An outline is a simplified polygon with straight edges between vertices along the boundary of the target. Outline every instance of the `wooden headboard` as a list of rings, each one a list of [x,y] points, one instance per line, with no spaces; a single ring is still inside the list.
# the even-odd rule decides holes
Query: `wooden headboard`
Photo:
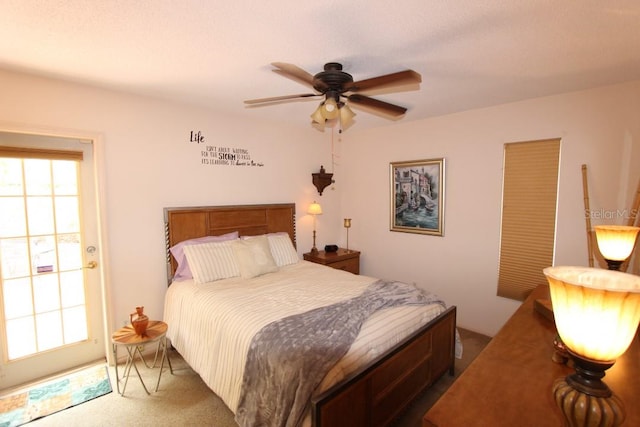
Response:
[[[168,249],[182,241],[199,237],[220,235],[235,231],[239,232],[240,236],[247,236],[278,232],[288,232],[295,247],[295,203],[279,204],[190,207],[178,207],[164,208],[167,273],[170,281],[174,274],[177,267],[176,262]]]

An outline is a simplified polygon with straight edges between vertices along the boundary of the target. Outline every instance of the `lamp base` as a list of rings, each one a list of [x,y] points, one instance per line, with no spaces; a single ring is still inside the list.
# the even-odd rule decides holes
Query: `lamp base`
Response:
[[[318,255],[319,252],[317,248],[315,246],[310,250],[310,254],[313,255]]]
[[[578,355],[567,348],[567,352],[573,361],[576,373],[555,381],[552,389],[554,398],[564,416],[567,427],[598,427],[602,426],[615,427],[620,426],[626,417],[623,403],[602,380],[605,375],[605,371],[613,365],[614,361],[606,362],[591,360]]]
[[[626,417],[623,404],[620,398],[613,393],[608,397],[593,396],[578,390],[568,383],[564,377],[555,381],[553,387],[553,393],[556,403],[560,408],[564,416],[567,426],[572,427],[593,427],[608,426],[615,427],[621,425]]]
[[[608,270],[620,271],[622,265],[624,261],[614,260],[605,259],[605,260],[607,264]]]

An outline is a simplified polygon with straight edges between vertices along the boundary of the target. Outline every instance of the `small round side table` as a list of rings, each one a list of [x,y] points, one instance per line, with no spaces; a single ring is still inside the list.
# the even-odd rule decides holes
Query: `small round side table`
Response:
[[[122,397],[124,395],[128,381],[131,368],[134,368],[141,383],[147,394],[150,394],[142,378],[135,360],[137,354],[147,368],[155,368],[159,354],[161,351],[160,366],[155,392],[158,390],[165,360],[169,366],[171,374],[173,375],[173,371],[170,360],[167,354],[166,333],[168,326],[165,322],[160,321],[150,320],[144,336],[137,335],[131,324],[115,331],[112,336],[112,346],[115,363],[116,383],[118,392]],[[156,342],[158,343],[153,363],[150,367],[145,360],[141,352],[141,346],[150,344]],[[118,370],[117,349],[120,345],[127,350],[127,357],[122,378],[119,377]],[[120,392],[120,384],[121,379],[125,380],[122,390]]]

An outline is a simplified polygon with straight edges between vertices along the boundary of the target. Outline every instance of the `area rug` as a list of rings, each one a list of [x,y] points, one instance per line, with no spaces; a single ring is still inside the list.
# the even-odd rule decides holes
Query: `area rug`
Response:
[[[37,384],[30,388],[16,392],[12,394],[0,397],[0,427],[11,427],[18,426],[104,395],[112,391],[108,370],[106,366],[102,364],[75,372],[61,378]]]

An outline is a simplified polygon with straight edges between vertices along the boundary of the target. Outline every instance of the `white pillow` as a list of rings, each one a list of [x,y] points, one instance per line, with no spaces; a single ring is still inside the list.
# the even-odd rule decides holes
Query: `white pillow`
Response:
[[[271,252],[277,266],[280,267],[296,263],[300,260],[297,252],[293,245],[288,233],[275,233],[267,235]]]
[[[195,283],[203,283],[233,277],[239,276],[240,272],[234,254],[231,244],[234,241],[225,241],[223,242],[209,242],[201,244],[189,245],[184,247],[184,252],[191,270]]]
[[[231,245],[239,268],[240,276],[244,278],[250,278],[274,271],[278,268],[271,253],[267,237],[263,235],[248,239],[231,241]]]

